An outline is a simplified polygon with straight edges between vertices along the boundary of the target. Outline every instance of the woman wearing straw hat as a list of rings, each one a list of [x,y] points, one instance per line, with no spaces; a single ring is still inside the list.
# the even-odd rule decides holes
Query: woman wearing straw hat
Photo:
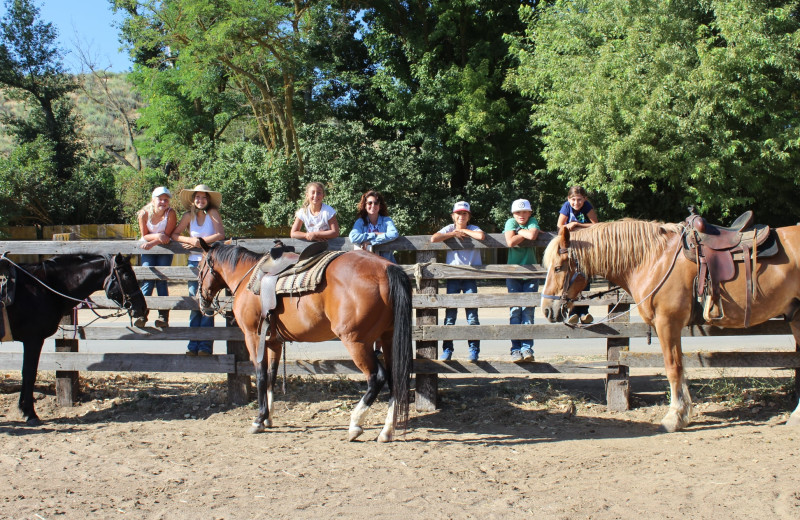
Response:
[[[199,237],[210,243],[224,239],[224,230],[219,211],[221,203],[221,193],[211,190],[204,184],[199,184],[190,190],[185,189],[180,192],[179,197],[182,203],[187,210],[176,227],[172,235],[172,239],[180,243],[186,249],[200,249]],[[211,355],[213,350],[213,341],[206,341],[191,340],[188,345],[186,354],[206,356]],[[190,312],[190,327],[213,327],[214,323],[213,316],[206,316],[200,311],[196,309]],[[188,266],[197,267],[202,257],[200,253],[191,253],[188,258]],[[190,297],[195,298],[198,287],[198,281],[188,282]],[[182,235],[185,230],[189,232],[188,236]]]

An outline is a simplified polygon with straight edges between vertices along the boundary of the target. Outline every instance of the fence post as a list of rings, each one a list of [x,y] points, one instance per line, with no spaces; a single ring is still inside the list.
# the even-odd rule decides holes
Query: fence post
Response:
[[[71,407],[77,399],[79,373],[76,371],[56,371],[55,375],[56,381],[56,399],[57,405],[65,407]],[[57,337],[55,340],[55,352],[79,352],[79,341],[76,339],[66,339]],[[53,241],[68,241],[73,237],[72,233],[59,233],[53,235]],[[63,317],[60,322],[61,325],[75,325],[75,321],[72,313]]]
[[[435,411],[438,406],[438,374],[416,374],[415,397],[415,407],[417,411]],[[416,341],[416,359],[438,359],[438,341]],[[438,309],[416,309],[416,325],[436,325],[438,321]],[[422,279],[416,294],[435,295],[438,291],[438,279],[428,280]],[[435,251],[417,251],[416,256],[416,263],[425,263],[435,259]]]
[[[629,398],[630,394],[629,367],[625,366],[620,366],[618,372],[613,374],[607,374],[605,382],[606,387],[607,405],[608,409],[614,411],[624,411],[630,408]],[[607,341],[607,362],[619,362],[620,352],[629,350],[630,338],[609,338]],[[630,304],[617,304],[615,314],[624,313],[630,310]],[[630,322],[630,314],[626,314],[616,319],[617,322]],[[609,304],[607,312],[611,313],[614,306]]]
[[[251,385],[251,376],[239,374],[238,372],[227,374],[228,398],[228,403],[232,405],[244,405],[248,403]],[[226,341],[227,354],[232,354],[236,363],[249,360],[249,355],[245,341]],[[225,314],[226,324],[227,327],[238,327],[232,311],[228,310]],[[226,289],[226,294],[230,297],[230,291]]]

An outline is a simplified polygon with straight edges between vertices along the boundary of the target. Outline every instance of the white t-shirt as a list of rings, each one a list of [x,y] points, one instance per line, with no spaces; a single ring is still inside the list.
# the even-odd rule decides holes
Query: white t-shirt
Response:
[[[326,231],[330,229],[328,222],[336,214],[336,210],[330,206],[323,203],[319,212],[317,215],[313,215],[308,207],[303,207],[296,212],[296,218],[300,219],[305,224],[306,232],[319,231]]]
[[[479,249],[471,249],[467,250],[449,250],[446,254],[446,263],[450,265],[470,265],[477,266],[482,265],[480,253]],[[451,232],[455,230],[455,224],[449,224],[437,232],[443,234]],[[474,225],[468,224],[466,229],[474,231],[480,231],[479,227]]]

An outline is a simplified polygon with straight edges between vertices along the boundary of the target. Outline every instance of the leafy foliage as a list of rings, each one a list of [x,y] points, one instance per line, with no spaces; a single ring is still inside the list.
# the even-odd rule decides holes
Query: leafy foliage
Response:
[[[611,0],[599,2],[559,1],[535,10],[524,6],[520,11],[528,23],[527,38],[515,40],[514,53],[521,63],[509,82],[536,102],[532,121],[542,130],[548,167],[569,183],[579,183],[606,196],[615,214],[672,220],[683,216],[686,204],[698,204],[703,212],[725,216],[761,201],[771,201],[759,208],[761,217],[775,223],[794,222],[784,211],[792,202],[798,186],[800,107],[796,94],[800,72],[797,50],[800,37],[796,3],[746,0],[668,2]]]

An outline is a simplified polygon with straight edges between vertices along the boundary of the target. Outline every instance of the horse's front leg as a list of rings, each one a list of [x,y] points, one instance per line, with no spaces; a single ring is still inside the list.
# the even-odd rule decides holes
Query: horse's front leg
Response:
[[[800,313],[797,313],[793,321],[790,322],[791,329],[794,337],[795,343],[800,346]],[[800,426],[800,398],[798,401],[798,405],[790,416],[786,423],[787,426]]]
[[[660,342],[664,360],[666,374],[670,384],[671,396],[670,409],[661,422],[662,428],[667,432],[672,432],[682,429],[691,422],[692,410],[692,403],[682,363],[682,353],[680,327],[667,323],[660,323],[656,322],[656,330]]]
[[[35,411],[33,394],[36,380],[39,361],[43,343],[43,340],[29,340],[24,342],[24,351],[22,371],[22,382],[19,401],[18,405],[24,419],[28,426],[40,426],[42,423]]]
[[[265,344],[265,353],[262,360],[256,364],[257,401],[259,413],[252,425],[250,433],[261,433],[272,426],[273,391],[278,369],[281,352],[281,344],[277,342]]]

